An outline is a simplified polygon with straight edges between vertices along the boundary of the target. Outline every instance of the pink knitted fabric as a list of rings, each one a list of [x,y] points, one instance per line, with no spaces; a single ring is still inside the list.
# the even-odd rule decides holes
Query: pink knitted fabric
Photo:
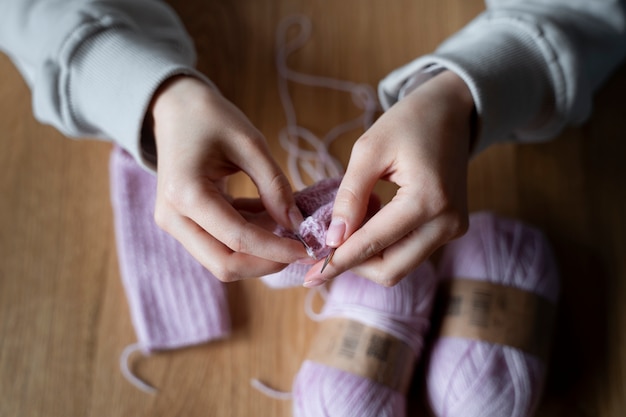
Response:
[[[111,196],[115,219],[115,230],[120,268],[132,319],[140,346],[147,353],[155,350],[172,349],[193,345],[224,337],[230,332],[230,320],[224,284],[204,268],[173,238],[158,228],[153,219],[156,187],[156,178],[138,166],[131,156],[120,148],[114,148],[110,159]]]
[[[301,237],[311,249],[309,255],[316,260],[326,257],[331,250],[326,244],[326,233],[331,221],[334,202],[338,188],[341,182],[341,178],[332,178],[319,181],[313,185],[295,193],[296,204],[300,209],[305,219],[302,223],[299,230]],[[279,272],[261,277],[262,281],[271,288],[285,288],[303,285],[304,276],[311,265],[291,264]],[[366,221],[380,209],[380,199],[375,195],[371,195],[366,216]],[[279,236],[297,239],[297,237],[293,232],[282,227],[278,226],[275,232]]]
[[[326,232],[331,221],[333,205],[336,194],[342,178],[329,179],[323,180],[295,194],[296,204],[300,209],[305,219],[301,225],[299,230],[300,234],[303,239],[311,249],[310,255],[316,259],[320,259],[324,257],[328,254],[330,249],[325,245]],[[279,226],[275,233],[281,236],[297,239],[294,233]]]

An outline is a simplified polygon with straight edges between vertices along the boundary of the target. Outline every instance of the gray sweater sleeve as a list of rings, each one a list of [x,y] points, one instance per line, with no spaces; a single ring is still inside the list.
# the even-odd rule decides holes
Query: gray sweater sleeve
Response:
[[[32,90],[34,113],[38,120],[52,125],[68,136],[79,137],[89,136],[116,141],[148,168],[154,168],[154,157],[142,151],[140,142],[141,128],[147,108],[155,91],[164,80],[176,74],[191,74],[203,78],[194,68],[195,53],[192,41],[174,12],[165,4],[156,0],[98,0],[5,0],[0,3],[0,49],[10,57],[23,75]]]
[[[115,140],[146,166],[153,167],[154,158],[141,149],[140,132],[147,107],[156,89],[166,79],[176,74],[187,73],[207,80],[194,70],[195,53],[192,42],[174,12],[159,0],[5,0],[0,3],[0,49],[10,56],[32,89],[34,113],[40,121],[51,124],[68,136],[90,136]],[[384,106],[389,107],[399,98],[408,82],[434,64],[441,65],[458,73],[471,89],[482,123],[476,148],[481,149],[497,141],[511,138],[522,141],[540,140],[552,137],[566,125],[583,121],[590,113],[592,94],[626,54],[626,0],[492,0],[487,2],[488,10],[441,45],[434,53],[417,59],[389,75],[379,84],[379,95]]]
[[[429,77],[422,76],[429,68],[442,66],[457,73],[466,82],[472,93],[480,120],[480,128],[475,148],[475,153],[493,143],[504,140],[539,141],[553,137],[567,125],[577,124],[585,120],[591,112],[593,93],[619,64],[626,54],[626,0],[492,0],[487,2],[487,10],[464,28],[449,38],[432,54],[418,58],[388,75],[379,85],[379,95],[384,107],[388,108],[406,93],[406,88],[414,88]]]

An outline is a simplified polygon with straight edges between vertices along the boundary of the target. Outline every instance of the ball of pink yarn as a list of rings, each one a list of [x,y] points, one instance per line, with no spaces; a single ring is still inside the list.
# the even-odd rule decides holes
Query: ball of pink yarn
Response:
[[[349,272],[343,274],[334,280],[321,314],[322,318],[345,317],[359,321],[363,316],[357,310],[364,307],[381,316],[395,317],[402,328],[412,336],[411,347],[419,359],[422,349],[423,338],[429,328],[430,318],[436,287],[436,276],[431,264],[425,263],[394,287],[386,288]],[[307,359],[302,365],[295,379],[293,389],[293,409],[295,417],[403,417],[406,412],[406,399],[404,394],[372,380],[321,364]],[[363,324],[371,325],[366,319]]]
[[[525,417],[533,415],[540,398],[545,378],[546,364],[542,359],[514,348],[486,342],[452,337],[441,337],[433,345],[427,372],[427,395],[432,410],[437,417]],[[443,252],[438,272],[442,279],[466,278],[503,284],[539,295],[556,304],[559,290],[559,283],[557,267],[549,245],[541,232],[520,222],[499,217],[491,213],[482,212],[471,215],[469,232],[463,237],[448,244]]]

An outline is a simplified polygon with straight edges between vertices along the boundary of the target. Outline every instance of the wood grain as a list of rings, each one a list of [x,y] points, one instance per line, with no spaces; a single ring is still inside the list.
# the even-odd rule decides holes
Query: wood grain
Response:
[[[0,56],[0,417],[135,416],[291,416],[290,403],[268,399],[250,387],[249,378],[259,377],[278,389],[288,390],[317,327],[303,314],[304,289],[271,291],[254,279],[229,285],[229,302],[235,330],[228,340],[135,360],[134,370],[161,390],[157,397],[141,393],[124,380],[118,369],[119,354],[135,337],[118,271],[108,184],[108,160],[111,144],[92,141],[72,141],[32,118],[29,90],[6,56]],[[618,416],[626,411],[626,203],[626,120],[622,95],[626,88],[626,71],[622,67],[596,96],[594,116],[581,127],[569,129],[549,144],[495,146],[474,159],[470,165],[469,192],[471,210],[488,209],[541,226],[553,243],[563,275],[563,294],[546,394],[538,416]],[[278,160],[284,165],[286,156],[275,138],[285,121],[277,92],[274,39],[277,24],[285,17],[300,12],[313,20],[313,36],[306,46],[289,59],[289,66],[308,73],[367,83],[374,85],[392,69],[430,50],[484,9],[481,1],[436,0],[410,1],[345,0],[336,2],[270,0],[206,1],[186,0],[172,2],[195,40],[199,55],[198,65],[266,136]],[[301,124],[321,134],[355,113],[349,95],[294,85],[291,90]],[[409,415],[424,415],[419,368],[410,393]],[[342,139],[332,150],[345,163],[358,132]],[[254,195],[253,185],[239,175],[230,182],[235,195]]]

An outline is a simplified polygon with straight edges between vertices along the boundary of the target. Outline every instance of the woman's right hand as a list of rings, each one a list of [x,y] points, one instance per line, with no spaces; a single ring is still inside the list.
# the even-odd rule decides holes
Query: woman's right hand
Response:
[[[271,231],[248,220],[249,216],[238,209],[235,201],[225,193],[223,185],[227,177],[239,171],[246,173],[257,187],[262,205],[275,223],[295,231],[302,220],[302,215],[296,206],[289,181],[271,156],[263,135],[249,122],[244,114],[218,92],[200,80],[189,76],[177,76],[165,82],[155,96],[151,108],[154,123],[153,131],[157,147],[158,159],[157,175],[158,179],[155,219],[159,226],[178,240],[202,264],[222,281],[232,281],[250,277],[257,277],[280,270],[286,265],[308,257],[299,241],[276,236]]]

